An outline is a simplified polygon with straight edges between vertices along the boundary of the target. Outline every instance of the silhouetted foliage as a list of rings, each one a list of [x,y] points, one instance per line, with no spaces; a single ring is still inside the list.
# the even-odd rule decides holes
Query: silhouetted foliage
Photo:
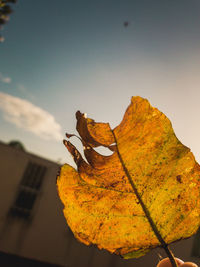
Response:
[[[2,25],[3,25],[8,21],[9,21],[10,16],[9,18],[9,16],[13,11],[10,5],[11,4],[13,4],[17,2],[17,0],[0,0],[0,30],[2,29]],[[3,42],[5,39],[1,34],[0,37],[0,42]]]

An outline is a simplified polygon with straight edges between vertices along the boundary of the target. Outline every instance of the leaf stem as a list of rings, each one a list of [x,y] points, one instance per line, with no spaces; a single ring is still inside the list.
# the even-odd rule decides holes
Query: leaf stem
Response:
[[[174,255],[168,246],[168,245],[165,247],[162,246],[166,253],[169,258],[169,259],[171,263],[172,267],[178,267],[177,263],[176,263]]]
[[[125,165],[121,156],[119,152],[117,140],[115,135],[113,131],[112,130],[113,135],[116,145],[116,151],[117,153],[123,168],[125,173],[134,192],[137,197],[140,204],[147,218],[152,229],[159,241],[161,245],[165,251],[170,260],[172,267],[178,267],[173,254],[169,248],[167,243],[165,242],[160,233],[149,212],[149,211],[145,205],[131,177],[128,170]]]

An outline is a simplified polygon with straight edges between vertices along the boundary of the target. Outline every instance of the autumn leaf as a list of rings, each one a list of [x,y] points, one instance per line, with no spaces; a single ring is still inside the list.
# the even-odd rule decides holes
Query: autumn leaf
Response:
[[[177,240],[186,238],[196,233],[200,225],[200,168],[189,148],[183,145],[176,137],[169,119],[156,108],[152,107],[147,100],[140,97],[133,97],[121,123],[112,130],[108,123],[97,123],[93,120],[85,117],[79,110],[76,114],[78,131],[83,145],[87,163],[78,151],[69,141],[65,140],[64,144],[73,157],[77,165],[77,170],[67,164],[63,165],[57,180],[57,184],[59,195],[64,205],[64,214],[68,224],[77,239],[87,245],[94,244],[113,253],[119,254],[126,258],[140,257],[153,248],[166,245]],[[94,148],[102,145],[114,152],[111,156],[105,156],[97,153]],[[68,139],[74,135],[67,135]]]

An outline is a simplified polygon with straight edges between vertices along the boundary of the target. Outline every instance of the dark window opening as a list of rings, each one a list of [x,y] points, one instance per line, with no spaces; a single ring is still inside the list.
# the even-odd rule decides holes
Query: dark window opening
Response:
[[[26,218],[30,217],[33,208],[36,200],[41,188],[46,171],[47,167],[31,162],[30,161],[27,165],[22,178],[16,198],[13,205],[10,210],[10,214],[13,216]]]
[[[29,162],[24,173],[22,180],[21,185],[34,189],[38,190],[42,184],[44,175],[46,171],[46,167],[30,162]]]

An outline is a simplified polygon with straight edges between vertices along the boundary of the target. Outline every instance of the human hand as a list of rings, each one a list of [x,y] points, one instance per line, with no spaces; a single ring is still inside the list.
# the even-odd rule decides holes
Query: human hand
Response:
[[[184,262],[181,260],[177,258],[175,258],[176,261],[178,266],[185,267],[198,267],[195,263],[189,262]],[[158,263],[157,267],[171,267],[171,264],[169,258],[166,258],[162,260]]]

